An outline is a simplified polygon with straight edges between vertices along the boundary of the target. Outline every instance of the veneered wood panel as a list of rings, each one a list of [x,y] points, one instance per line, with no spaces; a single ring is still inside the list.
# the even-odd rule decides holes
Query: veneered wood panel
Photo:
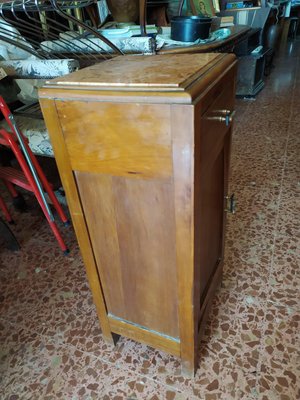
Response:
[[[233,52],[234,47],[238,45],[242,39],[245,39],[251,30],[251,26],[243,25],[235,25],[227,28],[230,30],[230,35],[226,38],[222,40],[218,40],[210,42],[206,44],[199,44],[188,46],[180,46],[176,45],[170,46],[164,46],[156,52],[158,55],[163,54],[163,55],[178,54],[182,55],[187,54],[193,54],[219,52],[223,52],[227,51]]]
[[[65,143],[61,130],[60,122],[58,118],[55,102],[47,99],[40,100],[43,114],[52,143],[57,163],[64,188],[66,193],[74,227],[84,261],[98,316],[101,323],[102,332],[104,337],[109,343],[113,344],[114,342],[109,325],[107,317],[107,312],[95,260],[91,245],[87,227],[82,208],[80,202],[76,185],[72,171]]]
[[[157,106],[142,104],[111,104],[96,102],[79,102],[73,101],[67,102],[57,101],[57,107],[60,118],[64,136],[73,170],[78,171],[91,171],[111,175],[121,176],[156,177],[166,178],[172,175],[171,150],[171,141],[169,121],[170,117],[170,107],[166,105]]]
[[[57,78],[51,81],[51,84],[63,85],[82,86],[86,87],[91,86],[95,87],[124,89],[143,87],[153,87],[158,90],[182,87],[185,88],[190,82],[203,73],[218,60],[224,58],[223,54],[213,53],[215,54],[189,55],[153,56],[124,56],[116,58],[104,63],[98,63],[82,70],[77,71],[69,75]]]
[[[227,112],[233,112],[234,82],[230,79],[228,83],[225,78],[211,91],[219,96],[214,98],[209,94],[202,104],[205,109],[204,114],[200,104],[196,106],[195,119],[195,181],[194,185],[195,191],[194,215],[195,221],[195,242],[194,246],[195,262],[195,287],[198,294],[197,303],[203,305],[206,301],[206,296],[218,264],[222,263],[223,251],[224,221],[224,212],[226,189],[225,181],[228,170],[224,175],[228,146],[224,149],[232,128],[219,118],[225,117]],[[211,98],[211,104],[207,104],[207,98]],[[233,68],[229,75],[233,73]]]
[[[132,324],[120,319],[116,318],[109,314],[108,317],[109,323],[112,331],[120,335],[123,335],[130,338],[146,344],[159,349],[163,351],[167,352],[176,356],[180,356],[180,340],[171,338],[148,329],[144,329],[143,327]]]
[[[207,291],[209,281],[222,258],[223,217],[225,200],[224,202],[224,147],[222,149],[212,165],[200,174],[200,186],[201,194],[197,200],[198,216],[195,220],[195,230],[200,233],[195,235],[195,258],[196,266],[200,271],[200,302],[204,297],[206,289]]]
[[[172,179],[157,180],[142,180],[119,177],[112,177],[99,174],[76,171],[76,179],[98,267],[109,314],[172,337],[179,337],[177,309],[177,288],[175,244],[175,227],[173,193],[173,184]]]
[[[117,312],[117,315],[121,315],[125,318],[127,317],[122,282],[122,274],[119,244],[114,203],[114,196],[111,176],[86,172],[75,172],[75,175],[80,197],[88,227],[91,240],[104,293],[107,309],[110,312]]]
[[[173,144],[174,193],[176,228],[176,246],[177,274],[178,284],[177,288],[180,301],[178,305],[180,333],[182,368],[185,373],[190,374],[195,369],[197,352],[195,346],[197,331],[195,324],[195,316],[196,308],[194,302],[194,254],[193,243],[194,233],[193,228],[194,220],[193,216],[194,190],[193,186],[194,178],[194,107],[173,105],[172,108],[171,121]]]
[[[200,162],[199,168],[202,171],[206,171],[214,161],[224,145],[224,137],[229,129],[229,125],[227,126],[224,120],[220,120],[220,118],[225,118],[226,112],[230,113],[234,110],[233,93],[234,86],[232,80],[226,85],[224,86],[222,91],[216,99],[215,99],[202,116],[202,127],[198,126],[198,130],[195,135],[201,136],[199,147],[198,157]]]
[[[219,66],[220,72],[218,75],[219,81],[214,85],[208,91],[203,98],[201,102],[201,111],[203,115],[213,103],[218,100],[222,92],[227,91],[225,98],[223,100],[223,107],[232,109],[234,105],[234,80],[236,72],[236,66],[233,68],[232,64],[228,65],[227,69],[222,72],[222,66]],[[231,89],[231,92],[227,90],[230,85]]]

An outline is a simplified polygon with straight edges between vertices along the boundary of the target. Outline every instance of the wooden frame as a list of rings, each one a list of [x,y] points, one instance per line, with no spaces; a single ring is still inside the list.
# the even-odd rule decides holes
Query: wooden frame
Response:
[[[212,0],[213,5],[215,12],[215,13],[220,12],[221,7],[220,4],[219,0]]]
[[[197,16],[198,15],[204,15],[202,16],[208,17],[215,16],[215,11],[214,7],[213,2],[212,0],[189,0],[191,5],[192,10],[195,10]],[[193,7],[192,5],[193,3]]]

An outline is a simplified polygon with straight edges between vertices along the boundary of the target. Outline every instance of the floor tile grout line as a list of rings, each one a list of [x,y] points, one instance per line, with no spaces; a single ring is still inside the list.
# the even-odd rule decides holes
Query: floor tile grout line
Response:
[[[277,308],[284,308],[289,311],[294,311],[292,312],[298,313],[299,311],[299,307],[295,305],[281,305],[279,301],[267,300],[267,303],[270,303]]]

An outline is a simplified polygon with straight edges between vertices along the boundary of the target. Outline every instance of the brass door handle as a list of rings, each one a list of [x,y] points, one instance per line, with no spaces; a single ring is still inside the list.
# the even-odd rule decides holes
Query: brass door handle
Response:
[[[233,120],[233,118],[235,114],[236,111],[234,110],[232,111],[224,109],[225,110],[217,110],[216,112],[217,114],[221,114],[220,118],[219,116],[220,122],[225,122],[226,126],[229,126]]]
[[[227,114],[226,112],[225,120],[226,126],[228,126],[232,123],[233,119],[234,116],[236,111],[234,110],[232,111],[228,110]]]
[[[227,110],[216,110],[215,113],[216,114],[215,116],[207,117],[207,119],[221,122],[225,122],[225,125],[228,126],[232,123],[233,119],[234,116],[236,111],[234,109],[233,111]]]

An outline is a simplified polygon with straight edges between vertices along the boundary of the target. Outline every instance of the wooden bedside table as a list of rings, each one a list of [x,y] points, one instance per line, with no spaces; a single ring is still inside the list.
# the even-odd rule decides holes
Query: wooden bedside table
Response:
[[[184,373],[193,374],[197,365],[197,346],[214,292],[221,279],[222,270],[230,145],[234,103],[236,64],[235,56],[223,54],[185,54],[158,56],[127,56],[101,63],[49,82],[40,91],[40,100],[44,117],[49,131],[80,247],[85,264],[104,336],[108,341],[113,342],[113,333],[126,336],[181,357]]]

